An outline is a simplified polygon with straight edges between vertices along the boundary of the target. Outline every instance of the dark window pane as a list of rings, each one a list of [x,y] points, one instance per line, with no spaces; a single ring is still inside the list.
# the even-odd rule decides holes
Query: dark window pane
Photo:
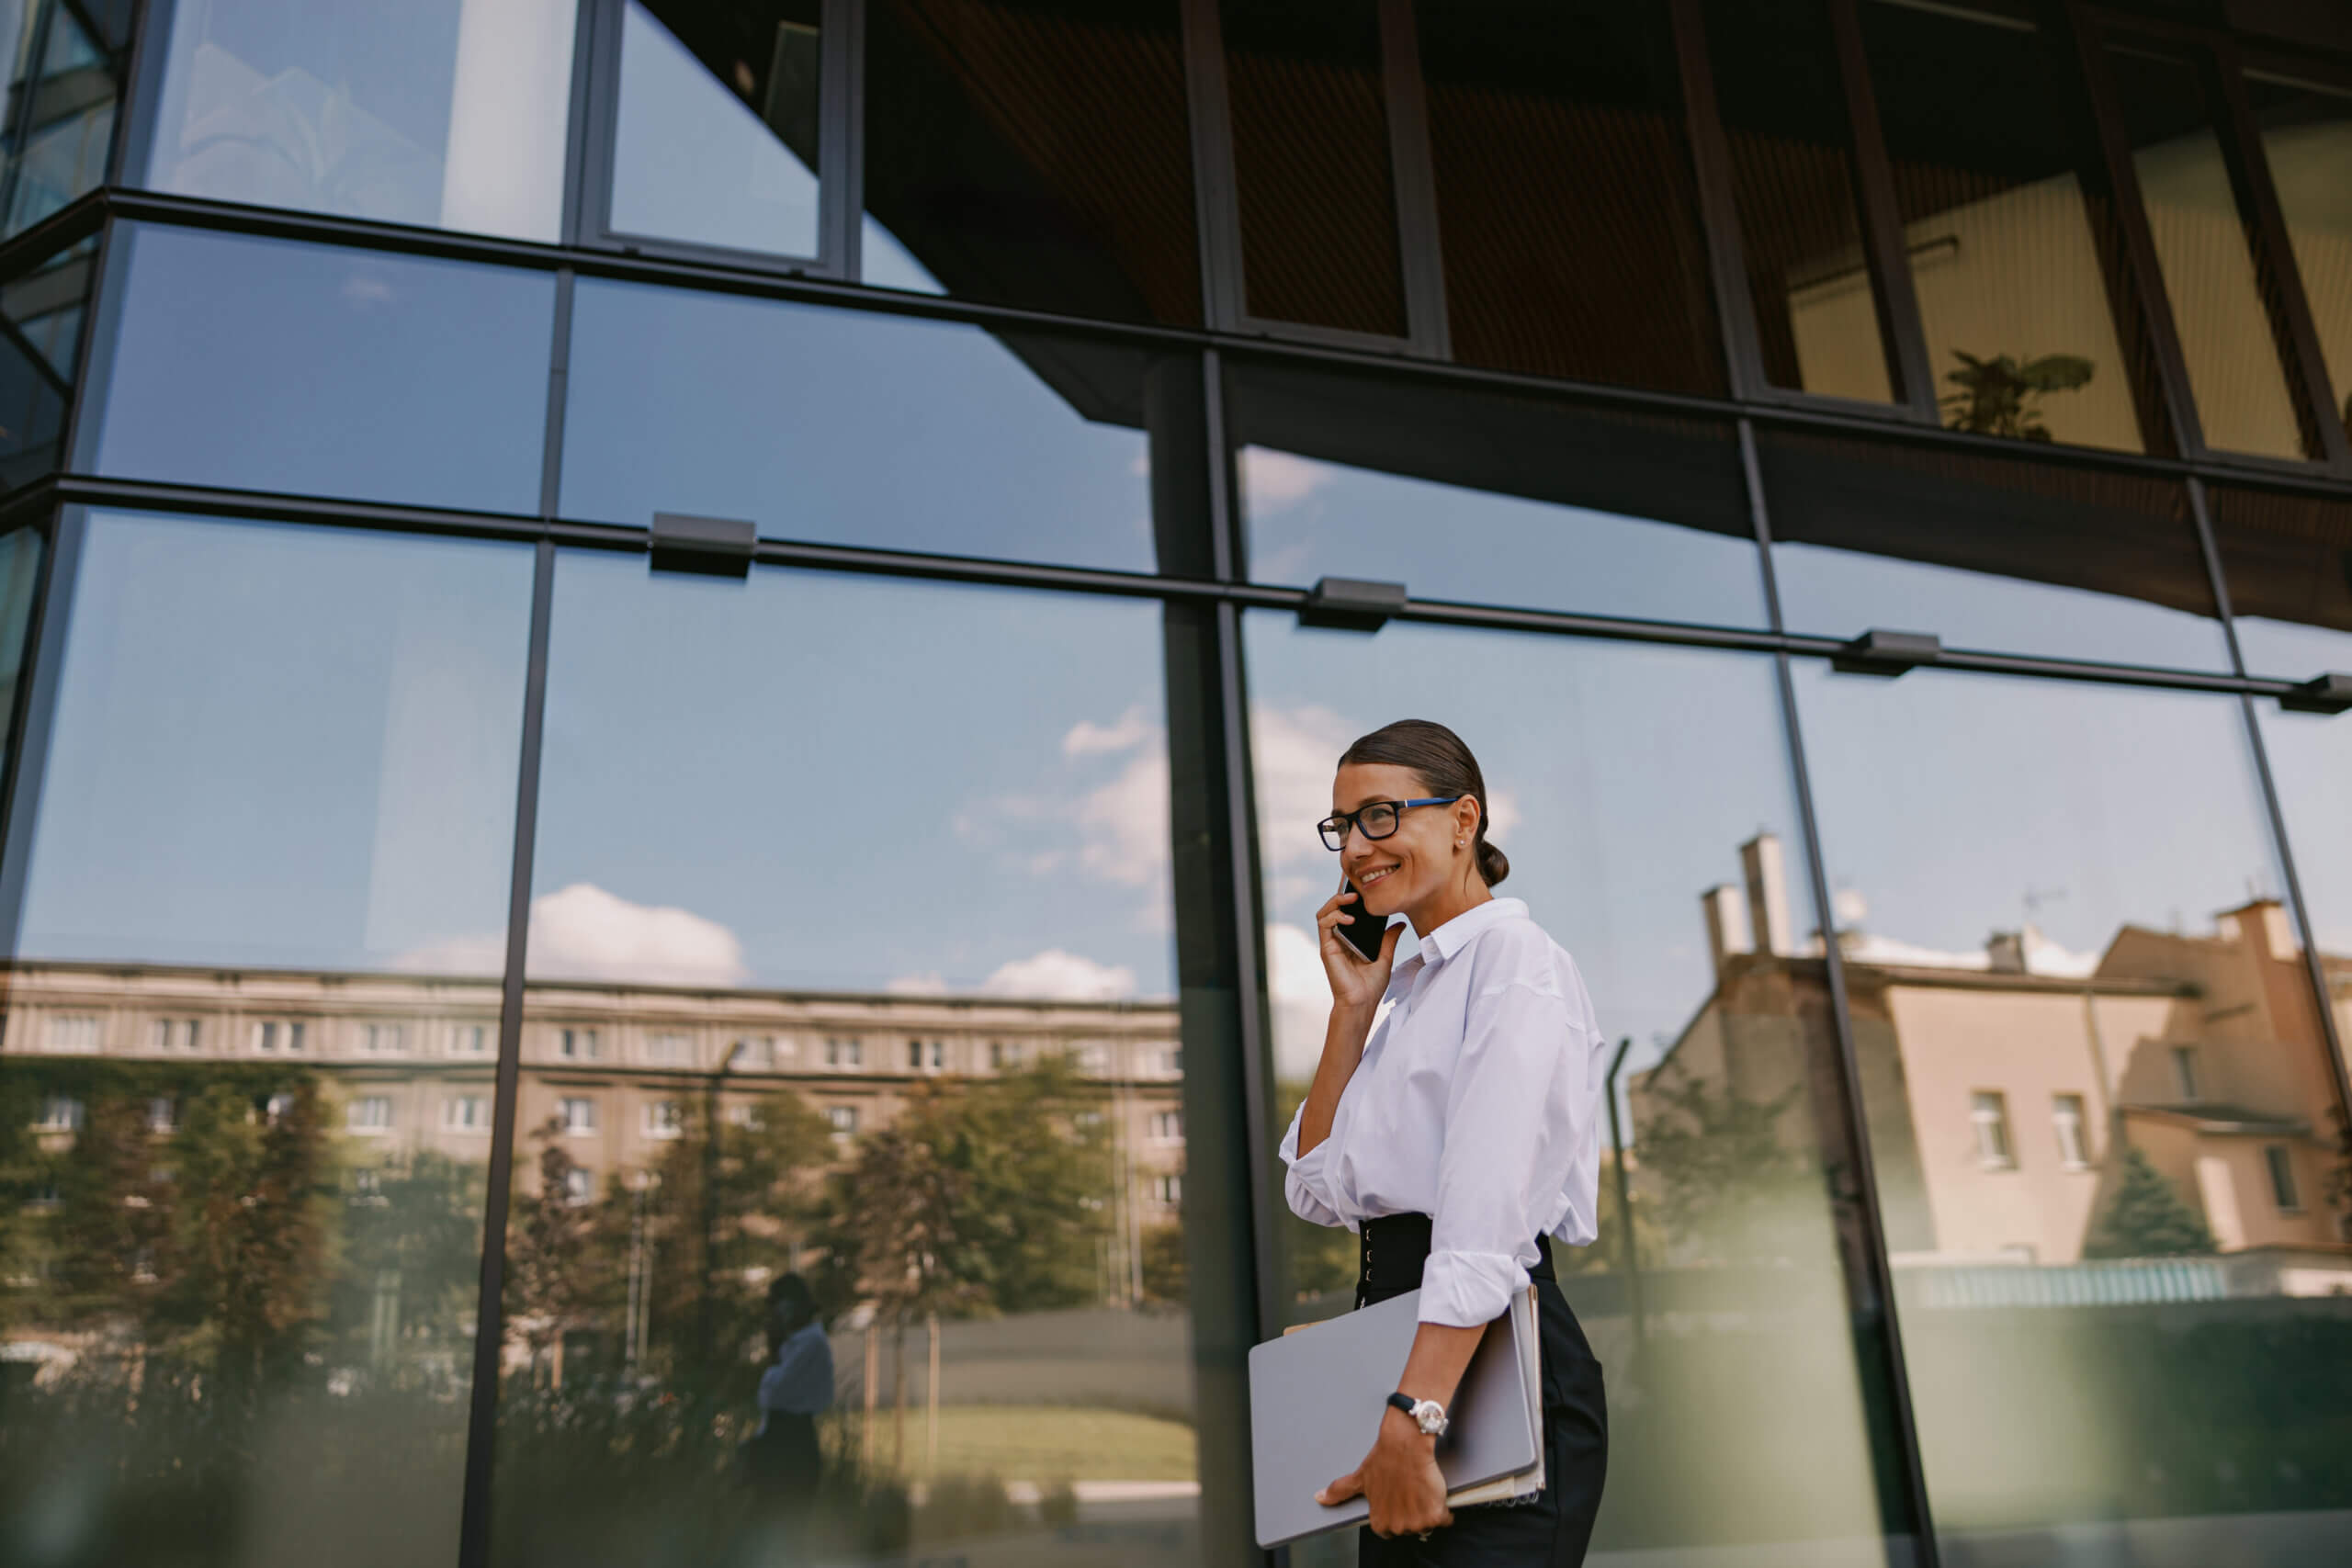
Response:
[[[873,285],[1080,313],[1193,326],[1200,321],[1199,257],[1190,135],[1176,6],[1169,0],[876,0],[867,10],[865,96],[867,108],[861,279]]]
[[[1493,837],[1512,863],[1498,897],[1525,898],[1535,919],[1575,957],[1611,1042],[1629,1044],[1615,1083],[1632,1204],[1619,1201],[1609,1124],[1597,1128],[1602,1174],[1594,1245],[1551,1247],[1565,1292],[1609,1373],[1610,1472],[1594,1558],[1736,1561],[1765,1551],[1828,1562],[1877,1538],[1883,1515],[1872,1459],[1871,1375],[1846,1284],[1860,1238],[1833,1190],[1851,1156],[1838,1131],[1835,1049],[1771,661],[1750,656],[1392,624],[1374,636],[1300,628],[1293,616],[1264,614],[1245,620],[1280,1127],[1301,1100],[1320,1055],[1331,998],[1311,933],[1339,873],[1313,824],[1329,810],[1336,758],[1354,737],[1402,713],[1442,713],[1476,752],[1488,787]],[[1283,1314],[1306,1322],[1348,1309],[1358,1269],[1357,1237],[1283,1214]],[[1325,1540],[1314,1562],[1352,1562],[1352,1539]]]
[[[419,0],[391,7],[371,0],[215,0],[173,6],[164,83],[148,156],[147,183],[160,191],[550,242],[560,238],[577,0]]]
[[[2289,458],[2310,456],[2283,373],[2270,309],[2257,278],[2199,69],[2188,61],[2111,47],[2105,57],[2123,129],[2131,142],[2138,183],[2207,443],[2217,448]]]
[[[1398,244],[1392,155],[1375,5],[1369,0],[1229,0],[1221,6],[1247,310],[1250,316],[1402,337],[1408,329]]]
[[[1784,623],[1792,631],[1850,637],[1874,626],[1936,633],[1947,645],[2079,659],[2211,669],[2226,667],[2226,649],[2182,488],[2159,479],[1794,433],[1776,433],[1760,443]]]
[[[1730,0],[1709,0],[1704,14],[1718,107],[1730,152],[1740,233],[1766,374],[1775,386],[1853,399],[1885,401],[1893,397],[1870,269],[1865,260],[1844,91],[1826,14],[1815,4],[1769,10]]]
[[[646,525],[657,511],[750,518],[769,536],[1148,570],[1153,558],[1139,355],[894,317],[582,280],[576,290],[563,480],[565,515]]]
[[[1304,586],[1324,576],[1403,581],[1417,598],[1523,604],[1643,618],[1762,626],[1767,615],[1737,450],[1729,429],[1694,420],[1583,411],[1486,396],[1434,394],[1257,366],[1232,372],[1234,422],[1252,579]]]
[[[1720,344],[1663,9],[1577,1],[1510,0],[1496,4],[1417,6],[1453,356],[1467,364],[1577,379],[1708,393],[1724,391]]]
[[[616,231],[786,255],[814,256],[819,249],[818,101],[820,0],[772,0],[754,6],[716,6],[673,0],[650,6],[630,0],[622,19],[619,101],[614,155],[611,225]]]
[[[2213,527],[2231,602],[2234,630],[2248,670],[2254,673],[2301,679],[2330,670],[2352,671],[2352,504],[2317,498],[2215,488],[2210,491]]]
[[[0,488],[13,489],[63,466],[60,444],[78,368],[81,334],[97,245],[94,239],[78,243],[0,285]]]
[[[2081,95],[2054,66],[2052,41],[2022,22],[1872,0],[1862,6],[1862,28],[1928,349],[1947,426],[1995,434],[2143,451],[2145,433],[2165,429],[2154,365],[2139,334],[2120,343],[2108,295],[2120,285],[2121,261],[2104,195],[2086,192],[2076,174],[2080,141],[2070,116]]]
[[[2352,431],[2352,94],[2250,73],[2245,84],[2261,130],[2262,144],[2338,406],[2335,412]]]
[[[98,470],[120,477],[526,513],[538,510],[554,284],[540,273],[152,226],[121,230],[123,298],[97,446]]]
[[[1181,1136],[1154,1132],[1184,1100],[1169,931],[1170,845],[1157,606],[757,569],[747,584],[654,577],[628,557],[566,554],[557,570],[526,1023],[495,1510],[502,1562],[635,1565],[650,1540],[691,1562],[733,1561],[768,1529],[745,1479],[781,1502],[798,1480],[815,1491],[799,1528],[823,1562],[905,1561],[909,1551],[1024,1561],[1041,1523],[1150,1531],[1143,1560],[1177,1566],[1199,1555]]]
[[[7,101],[13,116],[29,97],[29,123],[8,125],[5,233],[17,234],[102,183],[115,128],[119,85],[104,45],[86,29],[77,7],[49,0],[45,5],[22,5],[22,38],[10,38],[13,6],[0,10],[0,43],[13,43],[16,68]],[[35,61],[34,46],[43,10],[49,12],[47,38]]]
[[[2338,1400],[2352,1347],[2351,1272],[2331,1214],[2282,1213],[2267,1201],[2265,1142],[2328,1160],[2335,1095],[2236,701],[2217,697],[1917,671],[1895,682],[1838,674],[1807,662],[1798,692],[1863,1076],[1893,1089],[1866,1103],[1930,1505],[1948,1562],[2026,1551],[2046,1561],[2093,1561],[2155,1540],[2222,1540],[2256,1563],[2343,1555],[2352,1538],[2339,1503],[2352,1481]],[[2078,1096],[2092,1115],[2083,1163],[2031,1123],[2057,1095]],[[2005,1158],[1992,1157],[1983,1114],[1988,1095],[2010,1121]],[[2250,1401],[2247,1390],[2292,1388],[2312,1397]]]

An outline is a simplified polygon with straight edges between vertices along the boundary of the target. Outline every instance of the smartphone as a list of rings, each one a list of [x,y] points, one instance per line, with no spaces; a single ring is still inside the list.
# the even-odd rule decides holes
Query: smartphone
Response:
[[[1387,922],[1385,918],[1370,916],[1363,909],[1360,894],[1355,902],[1341,906],[1342,911],[1354,917],[1352,923],[1342,923],[1336,927],[1338,933],[1367,961],[1376,961],[1380,954]],[[1354,891],[1351,883],[1343,877],[1339,890],[1344,893]]]

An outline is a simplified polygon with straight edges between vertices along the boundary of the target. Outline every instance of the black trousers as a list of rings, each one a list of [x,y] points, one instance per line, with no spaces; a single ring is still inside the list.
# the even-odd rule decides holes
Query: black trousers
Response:
[[[1558,1285],[1546,1252],[1539,1242],[1539,1260],[1530,1272],[1536,1283],[1546,1486],[1537,1498],[1521,1505],[1476,1506],[1457,1511],[1453,1524],[1431,1532],[1426,1540],[1408,1536],[1382,1540],[1365,1527],[1360,1536],[1359,1568],[1578,1568],[1583,1563],[1601,1498],[1607,1464],[1607,1420],[1602,1371]],[[1374,1219],[1361,1227],[1363,1260],[1356,1303],[1359,1308],[1418,1288],[1430,1247],[1430,1223],[1427,1215],[1408,1214]]]

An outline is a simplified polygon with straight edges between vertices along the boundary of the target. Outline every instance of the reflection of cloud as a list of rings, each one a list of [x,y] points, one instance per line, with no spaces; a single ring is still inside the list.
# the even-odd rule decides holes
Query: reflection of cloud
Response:
[[[886,989],[889,995],[908,997],[939,997],[948,994],[948,987],[944,977],[939,972],[933,971],[897,977],[887,983]]]
[[[363,309],[372,306],[391,303],[395,297],[391,285],[382,277],[354,270],[345,277],[340,291],[345,300]]]
[[[1329,465],[1291,454],[1250,446],[1243,450],[1240,459],[1241,480],[1247,505],[1253,514],[1262,516],[1297,504],[1339,478],[1339,470]]]
[[[735,986],[749,978],[740,940],[727,927],[680,908],[641,906],[587,883],[577,883],[533,900],[526,970],[534,978],[640,981],[660,984]],[[462,937],[402,954],[394,966],[408,971],[469,973],[502,969],[505,939],[495,936]]]
[[[1265,929],[1268,979],[1277,1077],[1285,1080],[1303,1080],[1312,1077],[1320,1056],[1331,1004],[1329,985],[1322,966],[1316,937],[1310,928],[1273,922]]]
[[[1155,728],[1147,721],[1141,705],[1129,707],[1112,726],[1100,726],[1090,720],[1081,720],[1065,735],[1061,745],[1065,758],[1128,750],[1156,737]]]
[[[956,811],[953,822],[959,840],[977,849],[992,852],[1030,876],[1043,878],[1067,874],[1072,863],[1087,878],[1144,893],[1138,923],[1147,930],[1166,930],[1168,923],[1170,780],[1163,731],[1143,705],[1135,705],[1108,724],[1082,718],[1065,734],[1059,746],[1067,764],[1059,784],[1043,785],[1035,793],[1002,795],[967,803]],[[1112,777],[1102,778],[1105,766],[1117,767]]]
[[[992,997],[1061,1000],[1102,1001],[1122,999],[1135,995],[1135,973],[1125,966],[1107,965],[1057,948],[1001,965],[981,984],[980,994]]]
[[[1076,817],[1081,837],[1080,865],[1090,874],[1123,886],[1161,888],[1170,859],[1170,778],[1168,760],[1156,737],[1150,750],[1132,759],[1114,779],[1085,794],[1077,805]]]
[[[1338,758],[1359,732],[1351,723],[1327,708],[1312,705],[1285,709],[1259,705],[1251,712],[1251,743],[1263,856],[1269,865],[1279,868],[1332,859],[1314,830],[1314,824],[1330,813],[1332,783]]]

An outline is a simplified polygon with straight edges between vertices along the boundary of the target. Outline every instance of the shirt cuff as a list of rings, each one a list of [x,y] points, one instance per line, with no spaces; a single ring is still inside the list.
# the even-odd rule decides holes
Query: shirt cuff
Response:
[[[1514,1254],[1447,1250],[1432,1252],[1425,1261],[1419,1313],[1419,1322],[1455,1327],[1481,1327],[1504,1314],[1516,1293],[1527,1288],[1531,1276]]]
[[[1295,1214],[1317,1224],[1333,1225],[1342,1224],[1335,1205],[1327,1195],[1324,1180],[1331,1141],[1329,1137],[1303,1156],[1297,1153],[1299,1128],[1295,1117],[1277,1151],[1288,1168],[1284,1194]]]

